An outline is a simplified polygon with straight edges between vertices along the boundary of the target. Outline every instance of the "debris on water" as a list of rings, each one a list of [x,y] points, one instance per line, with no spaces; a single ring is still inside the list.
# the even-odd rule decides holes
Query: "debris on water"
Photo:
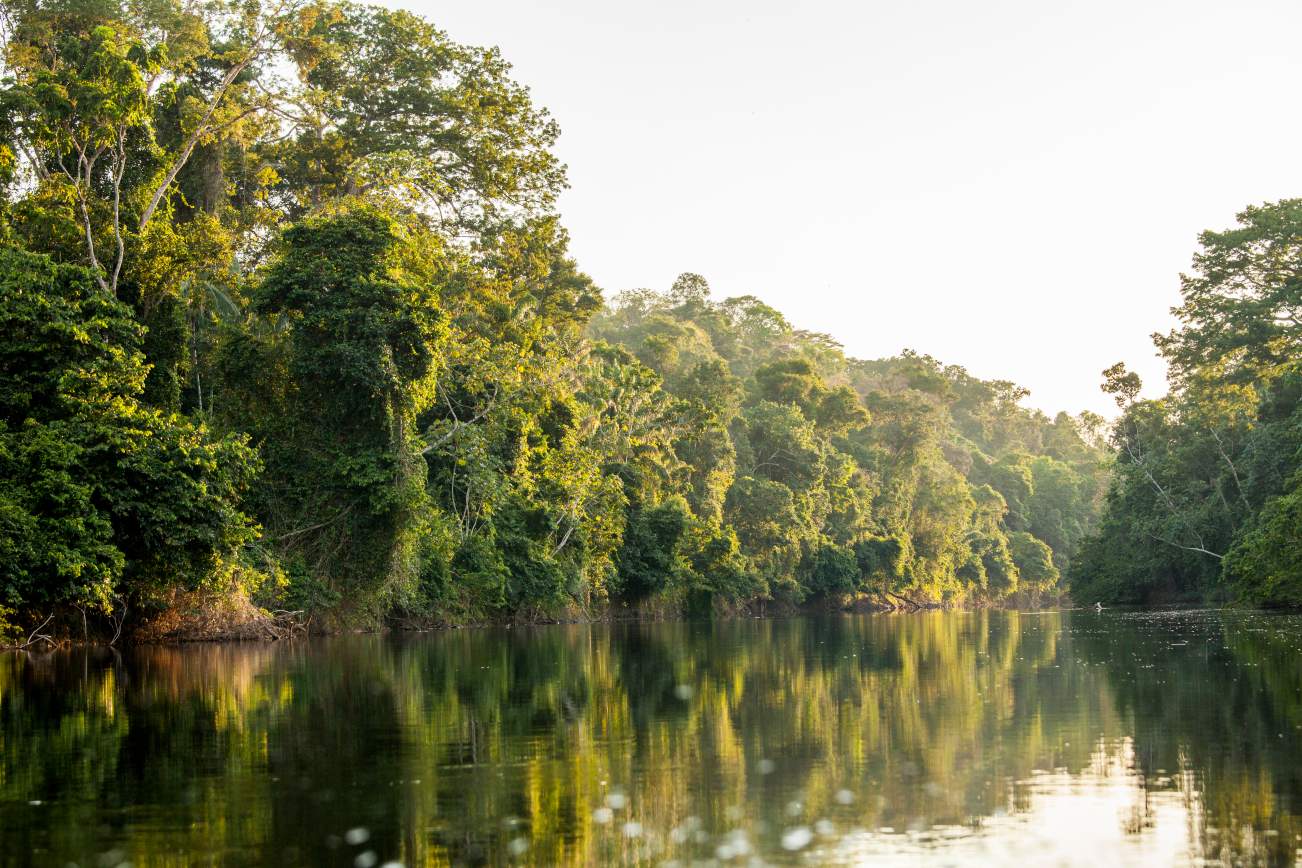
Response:
[[[812,831],[806,826],[800,826],[786,830],[781,837],[781,844],[783,848],[789,851],[796,851],[804,848],[812,841],[813,835]]]
[[[729,861],[736,858],[747,856],[753,850],[744,830],[737,829],[730,832],[726,835],[724,841],[716,848],[715,855],[721,861]]]

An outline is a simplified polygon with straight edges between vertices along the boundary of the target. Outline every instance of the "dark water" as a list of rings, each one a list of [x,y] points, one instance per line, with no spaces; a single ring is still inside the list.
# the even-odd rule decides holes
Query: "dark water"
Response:
[[[344,865],[716,863],[965,864],[1293,864],[1302,842],[1302,618],[1249,613],[1077,614],[975,613],[465,631],[416,636],[366,636],[270,645],[232,645],[0,656],[0,865]]]

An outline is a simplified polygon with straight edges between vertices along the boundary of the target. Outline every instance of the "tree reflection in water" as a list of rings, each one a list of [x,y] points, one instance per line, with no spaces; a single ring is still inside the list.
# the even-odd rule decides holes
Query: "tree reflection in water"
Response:
[[[1049,856],[1076,863],[1208,860],[1290,865],[1302,841],[1302,618],[1245,613],[1186,612],[1177,614],[937,612],[916,615],[458,631],[440,634],[346,637],[289,644],[75,651],[0,659],[0,863],[186,865],[194,863],[347,865],[481,863],[583,864],[758,857],[768,862],[916,859],[920,853],[984,863]]]

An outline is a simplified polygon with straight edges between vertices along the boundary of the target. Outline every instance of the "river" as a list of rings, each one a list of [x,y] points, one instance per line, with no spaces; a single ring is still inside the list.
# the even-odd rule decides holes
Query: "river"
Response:
[[[1076,865],[1293,864],[1302,845],[1302,617],[1238,611],[1104,612],[959,612],[463,630],[426,634],[357,635],[276,643],[92,649],[0,656],[0,865],[110,866],[547,864],[825,864]]]

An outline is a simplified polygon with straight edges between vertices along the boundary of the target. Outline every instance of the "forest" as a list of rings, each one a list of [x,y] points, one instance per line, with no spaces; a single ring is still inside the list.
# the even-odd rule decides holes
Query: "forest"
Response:
[[[1203,232],[1191,272],[1181,276],[1182,304],[1174,310],[1179,327],[1153,339],[1168,365],[1170,392],[1160,399],[1140,400],[1141,381],[1121,363],[1106,370],[1104,386],[1123,412],[1112,429],[1113,475],[1100,528],[1084,542],[1072,580],[1079,597],[1135,604],[1194,601],[1237,602],[1261,606],[1297,608],[1302,601],[1302,198],[1246,208],[1230,230]]]
[[[1026,391],[914,352],[872,361],[849,358],[833,337],[801,330],[755,296],[715,299],[704,276],[685,272],[671,286],[603,294],[572,259],[555,205],[567,176],[553,149],[560,130],[496,50],[465,46],[410,12],[339,2],[183,4],[174,0],[4,0],[0,133],[0,643],[41,630],[173,636],[310,625],[317,629],[793,609],[797,606],[902,608],[1076,599],[1140,603],[1197,598],[1302,605],[1302,411],[1302,200],[1247,209],[1230,232],[1204,234],[1174,332],[1157,339],[1173,373],[1167,398],[1140,401],[1138,379],[1119,365],[1106,373],[1122,414],[1114,427],[1094,414],[1048,416],[1020,405]]]

